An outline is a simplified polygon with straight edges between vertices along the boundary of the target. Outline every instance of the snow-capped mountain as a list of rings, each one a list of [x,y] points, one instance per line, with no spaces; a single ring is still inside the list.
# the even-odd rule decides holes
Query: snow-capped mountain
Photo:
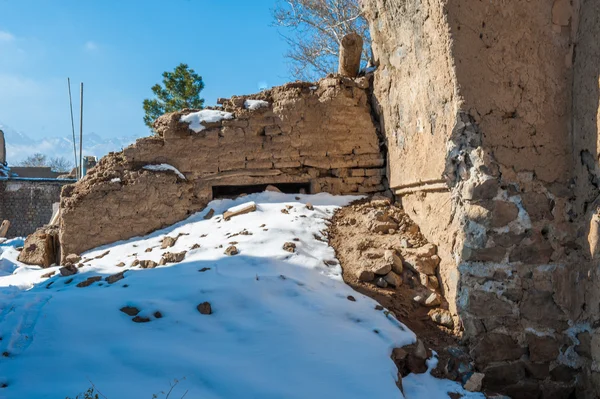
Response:
[[[71,137],[50,137],[37,140],[31,138],[24,133],[5,125],[0,122],[0,130],[4,131],[7,153],[7,162],[14,165],[31,155],[35,153],[41,153],[51,157],[63,157],[71,162],[74,158],[73,151],[73,142]],[[83,154],[95,156],[99,158],[112,151],[118,151],[134,142],[140,136],[117,137],[104,138],[94,133],[85,133],[83,139]],[[77,141],[77,150],[79,150],[79,145]]]

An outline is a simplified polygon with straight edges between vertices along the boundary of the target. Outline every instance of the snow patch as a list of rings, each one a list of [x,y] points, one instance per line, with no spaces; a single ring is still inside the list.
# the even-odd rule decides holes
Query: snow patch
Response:
[[[198,133],[206,128],[202,123],[204,122],[209,123],[215,123],[220,121],[224,119],[233,119],[233,114],[228,112],[216,110],[204,110],[188,114],[181,117],[180,121],[189,124],[189,128],[195,132]]]
[[[146,165],[142,168],[144,169],[152,171],[170,171],[174,172],[177,176],[184,180],[186,180],[185,176],[176,168],[171,165],[167,164],[159,164],[155,165]]]
[[[247,100],[246,100],[244,105],[246,109],[252,110],[256,110],[260,108],[268,108],[270,104],[266,101],[260,100],[255,100],[249,99]]]

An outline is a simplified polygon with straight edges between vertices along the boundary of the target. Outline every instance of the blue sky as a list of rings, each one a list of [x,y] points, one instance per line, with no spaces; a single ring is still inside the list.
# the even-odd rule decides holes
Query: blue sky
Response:
[[[143,136],[149,133],[143,122],[142,100],[152,96],[150,86],[159,82],[163,71],[172,69],[181,62],[187,63],[202,76],[205,84],[203,95],[207,105],[214,105],[218,97],[257,92],[261,85],[273,86],[284,83],[290,79],[285,58],[286,46],[271,23],[271,10],[275,0],[0,0],[0,122],[37,139],[50,136],[69,136],[71,132],[66,78],[70,77],[73,85],[74,97],[78,98],[79,82],[85,83],[84,131],[106,137]]]

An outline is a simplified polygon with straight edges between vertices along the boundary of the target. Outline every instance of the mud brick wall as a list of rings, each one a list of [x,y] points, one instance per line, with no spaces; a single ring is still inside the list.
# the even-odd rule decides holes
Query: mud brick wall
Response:
[[[532,2],[481,2],[465,0],[423,1],[363,0],[363,8],[370,23],[376,65],[373,102],[378,106],[387,146],[390,186],[429,241],[437,243],[441,260],[439,277],[446,297],[474,357],[477,371],[485,373],[484,389],[503,392],[512,397],[553,398],[598,397],[600,362],[600,326],[598,265],[593,255],[600,246],[600,217],[598,195],[598,67],[600,60],[598,1],[545,0]]]
[[[176,222],[205,207],[213,196],[213,187],[294,183],[307,185],[311,193],[326,192],[337,194],[363,194],[384,191],[387,187],[384,158],[381,152],[377,129],[372,118],[368,92],[370,80],[366,77],[353,79],[331,76],[316,83],[292,83],[250,96],[241,96],[219,101],[223,106],[217,110],[230,113],[230,118],[214,122],[203,122],[203,130],[194,131],[180,118],[193,112],[189,110],[163,115],[155,123],[156,136],[141,139],[120,153],[108,155],[78,183],[63,189],[61,203],[61,238],[62,254],[78,253],[100,245],[144,234]],[[171,172],[146,171],[144,165],[170,164],[184,175],[184,179]],[[260,107],[248,106],[247,99],[264,101]]]
[[[70,182],[56,180],[52,181],[32,180],[0,180],[0,220],[9,220],[11,225],[8,231],[8,237],[24,237],[34,232],[37,228],[49,223],[52,216],[53,210],[52,205],[59,202],[61,189],[66,184]]]

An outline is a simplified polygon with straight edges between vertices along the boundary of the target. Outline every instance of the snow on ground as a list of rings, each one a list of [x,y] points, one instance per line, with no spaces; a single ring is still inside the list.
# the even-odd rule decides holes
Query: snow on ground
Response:
[[[207,209],[182,222],[149,235],[98,248],[84,254],[85,264],[74,277],[41,277],[59,267],[44,269],[17,263],[19,240],[8,241],[0,247],[0,378],[0,398],[65,398],[86,390],[92,382],[108,399],[151,398],[154,393],[167,390],[174,379],[180,380],[171,397],[205,398],[402,398],[395,384],[397,370],[390,357],[393,348],[415,342],[414,334],[386,312],[375,310],[376,302],[356,292],[343,283],[333,249],[320,239],[335,208],[346,204],[357,197],[327,195],[291,195],[267,192],[232,200],[213,201]],[[447,390],[462,391],[459,384],[422,375],[403,378],[407,399],[447,398]],[[182,262],[149,269],[129,268],[134,259],[159,261],[164,252],[189,251]],[[91,276],[109,276],[127,269],[123,279],[111,285],[102,280],[82,289],[75,285]],[[254,201],[258,211],[222,220],[222,214],[228,208]],[[151,319],[147,323],[136,323],[119,308],[133,306],[141,309],[139,316]],[[211,303],[213,315],[201,315],[196,307],[205,300]],[[164,236],[179,237],[173,247],[162,250],[160,244]],[[235,256],[224,255],[224,250],[234,241],[240,253]],[[295,242],[295,254],[282,249],[284,242]],[[216,212],[211,220],[203,220],[211,207]],[[314,204],[314,212],[306,208],[305,202]],[[484,397],[469,393],[468,398]]]
[[[249,99],[245,101],[244,105],[246,109],[252,110],[256,110],[260,108],[265,108],[269,107],[269,103],[267,101],[261,100],[255,100]]]
[[[198,133],[206,128],[201,122],[213,123],[218,122],[224,119],[233,119],[233,114],[228,112],[216,110],[203,110],[196,112],[192,113],[182,116],[180,120],[182,122],[188,123],[190,129],[197,133]]]
[[[146,165],[142,168],[144,169],[152,171],[172,171],[179,177],[183,180],[186,180],[185,176],[176,168],[169,164],[162,164],[150,165]],[[113,182],[114,179],[110,181]]]

